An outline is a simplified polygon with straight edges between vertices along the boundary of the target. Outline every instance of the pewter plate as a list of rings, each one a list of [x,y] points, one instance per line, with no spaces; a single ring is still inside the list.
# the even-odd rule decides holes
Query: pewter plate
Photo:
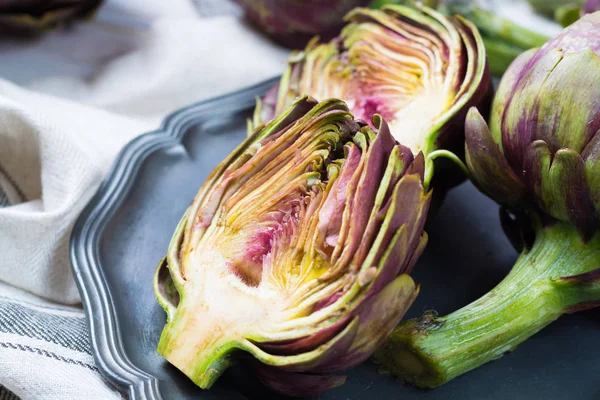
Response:
[[[73,231],[71,243],[72,265],[89,321],[92,349],[99,369],[107,379],[134,399],[249,399],[282,398],[271,393],[257,382],[251,370],[239,365],[228,370],[212,389],[204,391],[196,387],[181,373],[162,359],[155,350],[166,316],[155,300],[152,289],[152,278],[156,265],[164,254],[175,227],[207,175],[245,136],[246,120],[251,114],[255,99],[273,85],[274,79],[238,92],[188,106],[170,115],[159,129],[136,138],[122,150],[108,176],[79,218]],[[349,371],[347,384],[318,397],[325,400],[401,399],[405,400],[492,399],[600,399],[600,311],[592,310],[562,318],[520,346],[516,351],[465,375],[436,390],[419,390],[378,372],[375,363],[368,362]],[[442,208],[428,223],[429,245],[415,268],[414,279],[422,284],[421,292],[407,317],[416,317],[426,310],[435,310],[444,315],[474,300],[497,284],[507,272],[517,256],[503,234],[499,223],[497,206],[478,192],[471,184],[465,183],[449,193]]]

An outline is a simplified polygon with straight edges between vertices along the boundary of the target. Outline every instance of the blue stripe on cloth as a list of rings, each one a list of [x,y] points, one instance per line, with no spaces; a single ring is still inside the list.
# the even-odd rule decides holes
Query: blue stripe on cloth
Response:
[[[53,343],[82,353],[91,354],[87,325],[83,312],[79,313],[58,308],[41,306],[14,301],[5,297],[0,297],[0,332],[20,335]]]

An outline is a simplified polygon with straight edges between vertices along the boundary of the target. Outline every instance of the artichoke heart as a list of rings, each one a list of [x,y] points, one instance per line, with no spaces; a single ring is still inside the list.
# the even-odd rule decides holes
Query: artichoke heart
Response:
[[[260,126],[211,173],[178,225],[166,255],[157,269],[154,284],[157,299],[167,313],[167,322],[158,345],[158,352],[202,388],[209,388],[229,365],[238,361],[250,363],[260,379],[268,386],[281,393],[299,395],[315,394],[343,383],[344,377],[335,374],[364,361],[396,326],[419,292],[409,273],[428,240],[423,228],[431,196],[424,181],[424,158],[394,140],[385,121],[379,115],[373,118],[374,129],[362,121],[356,121],[343,101],[331,99],[320,102],[304,95],[275,119]]]

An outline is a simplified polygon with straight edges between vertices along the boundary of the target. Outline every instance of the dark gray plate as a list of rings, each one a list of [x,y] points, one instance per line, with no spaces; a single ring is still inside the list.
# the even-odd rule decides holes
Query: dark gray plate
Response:
[[[107,179],[82,213],[73,231],[71,253],[74,272],[90,323],[92,349],[100,371],[133,399],[261,399],[274,397],[255,381],[252,372],[239,365],[230,369],[211,390],[201,391],[157,354],[155,349],[166,316],[155,300],[152,289],[152,278],[156,265],[165,252],[175,226],[209,172],[245,137],[246,121],[254,104],[255,96],[263,94],[275,81],[271,80],[240,92],[192,105],[170,115],[159,130],[138,137],[123,149]],[[347,384],[320,397],[329,400],[406,399],[600,399],[600,312],[593,310],[564,317],[519,347],[517,351],[465,375],[438,389],[427,391],[404,385],[391,377],[378,374],[376,366],[370,361],[350,371]],[[463,184],[449,194],[443,207],[427,228],[430,238],[429,246],[416,267],[415,279],[422,284],[421,294],[407,316],[418,316],[425,310],[435,309],[442,314],[455,310],[480,296],[501,280],[516,258],[516,254],[505,238],[499,225],[496,205],[480,194],[469,184]]]

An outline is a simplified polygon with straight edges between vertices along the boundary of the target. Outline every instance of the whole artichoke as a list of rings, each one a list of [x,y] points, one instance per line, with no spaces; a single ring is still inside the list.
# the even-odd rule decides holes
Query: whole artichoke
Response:
[[[481,298],[461,309],[444,317],[427,316],[401,324],[377,354],[377,358],[399,376],[420,386],[438,386],[513,349],[563,314],[600,306],[600,128],[600,11],[583,17],[539,49],[525,53],[515,60],[500,83],[494,102],[489,128],[476,109],[470,109],[466,124],[466,160],[475,185],[517,216],[516,220],[504,218],[509,232],[520,233],[523,251],[509,274],[497,287]],[[407,362],[403,354],[412,354],[411,362]]]
[[[600,127],[600,86],[600,12],[584,17],[539,49],[527,51],[513,63],[503,78],[494,101],[489,130],[477,110],[472,109],[467,120],[466,141],[467,161],[476,182],[482,190],[503,205],[514,208],[526,203],[534,205],[542,212],[555,219],[573,224],[588,238],[597,230],[600,202],[600,175],[596,177],[600,163],[600,135],[596,135]]]
[[[410,150],[394,141],[384,120],[377,115],[373,121],[377,133],[365,124],[355,121],[344,102],[333,99],[318,102],[306,96],[298,99],[274,120],[259,127],[210,174],[177,227],[166,256],[157,269],[154,282],[157,299],[167,312],[167,321],[158,346],[158,352],[202,388],[209,388],[232,362],[243,359],[251,363],[262,381],[276,391],[293,395],[313,394],[341,384],[345,378],[329,374],[343,371],[365,360],[395,327],[417,295],[418,287],[408,275],[428,240],[423,230],[430,199],[424,178],[424,160],[421,154],[414,158]]]
[[[345,17],[348,22],[338,37],[327,43],[319,43],[317,39],[310,42],[304,51],[292,53],[288,67],[277,86],[258,104],[251,127],[255,127],[281,113],[300,95],[307,94],[321,100],[332,97],[343,99],[357,118],[370,121],[374,114],[380,114],[388,121],[393,136],[416,154],[421,150],[426,157],[435,149],[446,148],[462,151],[464,119],[469,106],[484,106],[491,89],[491,81],[486,62],[485,49],[475,25],[460,17],[452,18],[424,6],[388,5],[379,10],[356,8]]]
[[[73,19],[87,16],[92,12],[101,4],[102,0],[0,0],[0,33],[22,35],[28,35],[40,33],[46,30]]]
[[[323,39],[328,39],[338,34],[343,25],[343,17],[347,12],[356,7],[367,5],[370,0],[235,0],[245,11],[247,18],[255,25],[278,42],[288,47],[295,48],[303,48],[314,35],[320,35]]]

